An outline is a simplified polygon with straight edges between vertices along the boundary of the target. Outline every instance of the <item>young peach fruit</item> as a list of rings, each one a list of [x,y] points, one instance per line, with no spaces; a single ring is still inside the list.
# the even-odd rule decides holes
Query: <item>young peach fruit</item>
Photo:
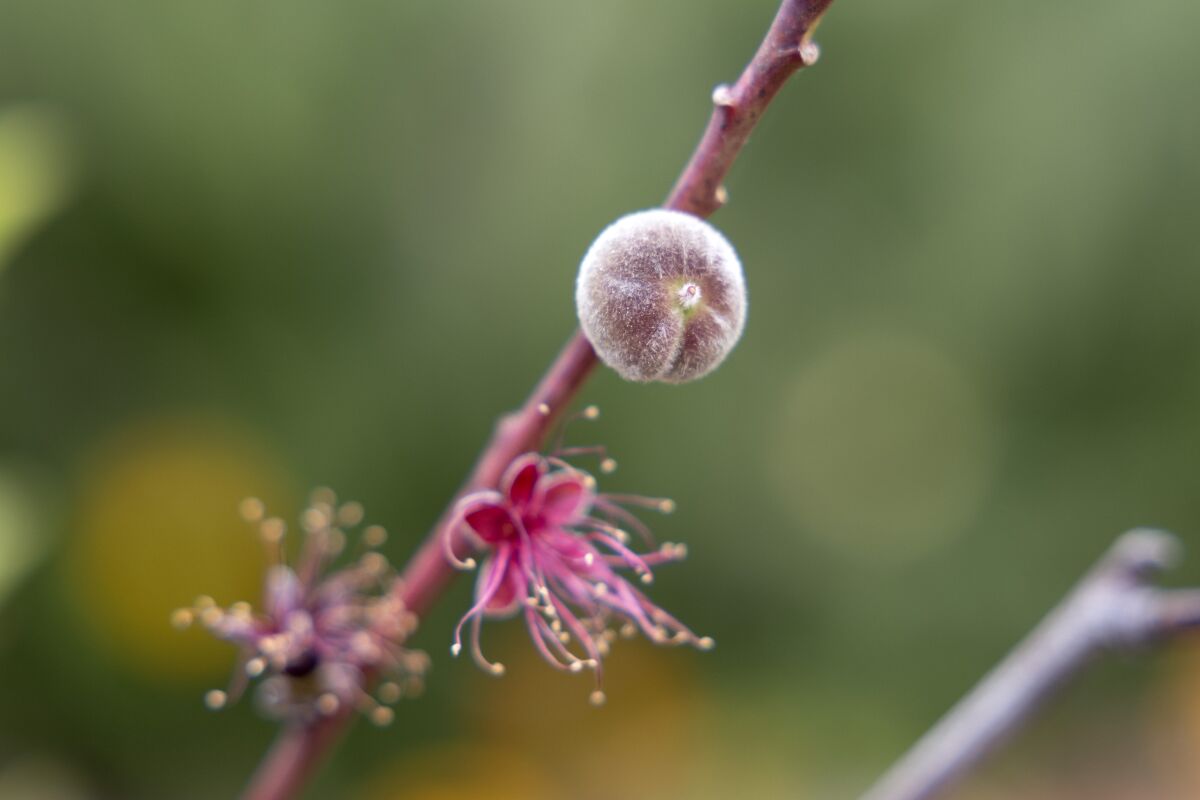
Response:
[[[656,209],[637,212],[618,219],[602,232],[584,256],[578,277],[576,299],[581,326],[600,359],[628,381],[681,383],[701,377],[716,368],[737,343],[745,324],[746,292],[741,263],[729,242],[707,222],[686,213]]]

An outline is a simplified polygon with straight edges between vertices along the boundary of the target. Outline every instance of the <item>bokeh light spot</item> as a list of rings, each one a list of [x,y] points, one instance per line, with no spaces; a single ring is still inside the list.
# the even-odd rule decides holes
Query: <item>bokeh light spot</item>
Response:
[[[629,798],[694,797],[695,752],[712,734],[711,716],[713,700],[710,688],[697,680],[696,672],[705,669],[705,655],[696,652],[655,647],[643,641],[621,639],[613,644],[613,654],[604,661],[604,704],[598,708],[588,701],[593,687],[591,674],[570,674],[552,670],[536,652],[521,624],[516,620],[485,641],[486,653],[507,665],[504,678],[464,690],[479,693],[480,700],[467,706],[468,725],[487,741],[503,742],[533,757],[556,780],[574,786],[603,787],[603,796]],[[570,731],[570,736],[547,735],[548,731]],[[576,789],[569,796],[598,796]],[[472,664],[463,663],[461,668],[474,669]]]
[[[564,796],[564,787],[555,785],[528,754],[497,742],[424,748],[406,757],[398,767],[391,767],[369,780],[359,796],[363,800],[476,800],[481,797],[496,800],[550,800]]]
[[[145,424],[122,432],[93,451],[85,461],[68,564],[68,593],[88,626],[126,666],[162,680],[189,682],[226,673],[234,657],[228,647],[197,631],[178,632],[169,625],[173,609],[190,604],[198,594],[211,595],[221,603],[258,599],[265,556],[253,529],[238,514],[239,502],[248,495],[262,498],[271,507],[284,508],[281,472],[263,448],[243,434],[216,422],[181,421]]]
[[[895,560],[927,552],[963,529],[990,486],[996,462],[996,426],[975,384],[964,369],[930,343],[903,336],[875,334],[844,340],[808,364],[787,393],[769,454],[769,468],[780,499],[803,528],[849,554],[866,559]]]

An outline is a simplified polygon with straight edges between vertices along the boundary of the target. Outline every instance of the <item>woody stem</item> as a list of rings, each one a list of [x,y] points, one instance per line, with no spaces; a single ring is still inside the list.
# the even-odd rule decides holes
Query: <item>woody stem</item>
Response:
[[[784,0],[758,50],[733,87],[721,86],[714,93],[714,109],[702,138],[663,207],[707,218],[720,207],[726,194],[721,184],[748,137],[779,90],[791,75],[814,62],[818,51],[810,38],[820,18],[833,0]],[[453,528],[455,503],[466,493],[495,486],[509,463],[522,452],[537,449],[598,363],[594,350],[578,328],[520,409],[501,418],[463,486],[448,505],[436,525],[402,572],[398,593],[410,612],[424,615],[457,573],[444,557],[440,537],[457,535]],[[324,756],[340,738],[351,717],[348,710],[312,723],[284,728],[252,777],[243,795],[244,800],[285,800],[300,791]]]

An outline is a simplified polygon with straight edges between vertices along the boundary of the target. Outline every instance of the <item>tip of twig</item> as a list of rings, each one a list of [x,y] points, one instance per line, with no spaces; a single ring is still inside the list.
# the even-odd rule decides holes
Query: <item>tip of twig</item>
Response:
[[[1176,537],[1165,531],[1149,528],[1137,528],[1122,534],[1110,550],[1110,559],[1122,569],[1135,573],[1157,572],[1172,566],[1179,559],[1181,547]]]

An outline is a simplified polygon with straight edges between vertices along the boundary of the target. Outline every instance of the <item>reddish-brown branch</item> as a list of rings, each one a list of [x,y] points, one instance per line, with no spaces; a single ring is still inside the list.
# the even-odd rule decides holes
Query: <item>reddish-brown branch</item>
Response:
[[[454,509],[459,497],[468,492],[497,485],[504,470],[521,453],[537,448],[598,362],[593,349],[581,332],[576,331],[520,410],[501,418],[466,483],[447,508],[429,536],[407,564],[401,576],[399,592],[407,608],[419,615],[424,614],[457,573],[446,560],[440,537],[453,534]],[[310,725],[285,728],[253,776],[243,796],[244,800],[280,800],[291,797],[302,787],[325,754],[352,720],[354,715],[348,710]]]
[[[274,743],[252,776],[243,795],[243,800],[282,800],[293,797],[300,791],[347,728],[354,711],[348,709],[310,725],[287,726],[281,730]]]
[[[444,512],[427,540],[410,561],[403,572],[400,593],[407,607],[418,615],[423,615],[456,573],[446,560],[440,541],[441,537],[455,535],[452,526],[456,499],[469,492],[496,486],[508,465],[520,454],[538,448],[551,427],[570,403],[597,363],[596,355],[586,337],[577,330],[519,411],[501,418],[460,493]]]
[[[762,44],[733,87],[719,87],[714,93],[714,111],[704,135],[664,206],[706,218],[721,206],[724,193],[721,183],[764,111],[791,74],[816,60],[817,48],[809,39],[819,19],[833,0],[784,0]],[[422,616],[457,574],[444,558],[440,537],[456,534],[452,529],[455,504],[465,493],[497,485],[505,468],[519,454],[537,448],[598,363],[596,355],[581,331],[577,330],[519,411],[501,419],[467,480],[402,573],[400,594],[408,609]],[[349,723],[351,715],[340,714],[311,725],[284,729],[249,783],[243,800],[283,800],[297,793]]]
[[[665,206],[704,217],[711,215],[726,201],[726,195],[722,183],[738,154],[771,101],[790,76],[799,69],[815,63],[820,51],[810,39],[820,19],[833,0],[785,0],[753,59],[733,86],[719,85],[713,92],[714,109],[707,128],[690,161],[670,193]]]

